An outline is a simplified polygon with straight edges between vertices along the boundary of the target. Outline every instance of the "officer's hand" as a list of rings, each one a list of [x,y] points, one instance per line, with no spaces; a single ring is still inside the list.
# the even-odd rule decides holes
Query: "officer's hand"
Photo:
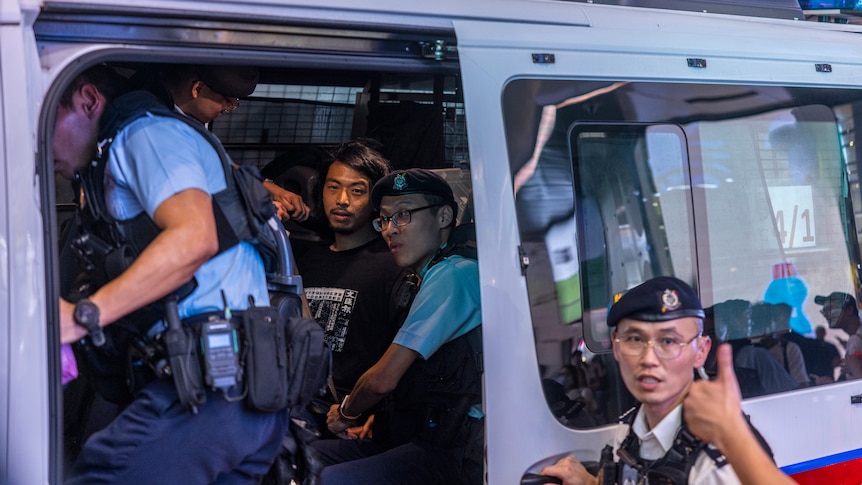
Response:
[[[295,193],[286,190],[275,184],[267,181],[264,185],[269,190],[273,197],[273,201],[277,209],[279,218],[283,220],[293,220],[299,222],[305,221],[310,214],[310,209],[303,201],[301,196]]]
[[[345,439],[349,438],[346,431],[349,428],[357,426],[358,423],[354,420],[344,420],[339,410],[340,404],[333,404],[327,414],[327,426],[330,431],[337,436]]]
[[[689,430],[699,438],[714,444],[721,450],[724,437],[738,431],[738,426],[747,427],[741,409],[741,396],[733,366],[732,347],[728,344],[722,344],[717,350],[716,356],[718,373],[716,379],[711,381],[699,380],[692,384],[683,403],[684,409],[684,416]]]
[[[373,438],[372,427],[374,420],[374,416],[372,413],[368,418],[362,426],[359,426],[348,428],[345,431],[348,439],[358,439]]]
[[[87,331],[82,327],[76,324],[73,319],[74,305],[71,303],[61,298],[59,301],[59,307],[61,339],[61,343],[74,343],[87,335]]]
[[[569,455],[553,465],[545,467],[539,472],[543,475],[559,478],[563,481],[563,485],[598,485],[598,478],[589,473],[583,465],[573,456]]]

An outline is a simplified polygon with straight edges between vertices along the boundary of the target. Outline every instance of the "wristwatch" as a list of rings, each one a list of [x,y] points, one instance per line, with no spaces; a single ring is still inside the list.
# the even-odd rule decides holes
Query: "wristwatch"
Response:
[[[105,341],[105,336],[99,323],[100,313],[98,306],[87,299],[81,299],[75,305],[73,315],[73,319],[76,324],[86,329],[93,345],[97,347],[104,345]]]

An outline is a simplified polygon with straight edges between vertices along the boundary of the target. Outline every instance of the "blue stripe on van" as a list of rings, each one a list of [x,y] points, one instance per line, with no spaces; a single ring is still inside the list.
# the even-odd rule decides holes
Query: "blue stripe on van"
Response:
[[[804,472],[862,458],[862,448],[850,451],[844,452],[837,454],[823,457],[808,461],[786,466],[780,468],[784,473],[789,475],[793,475]]]

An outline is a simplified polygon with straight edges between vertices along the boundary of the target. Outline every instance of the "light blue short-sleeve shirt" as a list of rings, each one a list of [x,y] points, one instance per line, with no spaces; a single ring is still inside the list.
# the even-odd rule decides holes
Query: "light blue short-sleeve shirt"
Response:
[[[477,261],[456,255],[446,258],[429,269],[425,275],[404,323],[394,339],[394,343],[415,350],[426,360],[444,344],[467,333],[481,324],[480,289]]]
[[[109,213],[118,220],[128,220],[145,211],[151,218],[158,207],[171,196],[188,189],[199,189],[212,195],[226,188],[225,176],[219,156],[211,144],[193,128],[183,121],[171,118],[148,115],[131,123],[117,134],[110,148],[105,184],[105,195]],[[245,309],[248,305],[248,295],[252,296],[258,305],[268,305],[269,301],[263,264],[256,250],[249,243],[242,242],[206,262],[194,273],[198,287],[179,304],[180,316],[184,318],[204,312],[224,309],[222,289],[231,309]]]

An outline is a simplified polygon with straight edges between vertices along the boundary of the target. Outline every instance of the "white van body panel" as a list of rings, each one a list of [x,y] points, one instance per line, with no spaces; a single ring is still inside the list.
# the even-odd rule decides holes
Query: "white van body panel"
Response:
[[[486,394],[498,397],[487,400],[489,483],[509,483],[531,465],[560,451],[559,443],[570,443],[570,449],[581,459],[599,460],[596,444],[608,441],[610,431],[573,431],[560,425],[550,413],[536,413],[540,408],[539,389],[511,388],[509,382],[539,382],[534,378],[536,355],[529,326],[514,323],[530,321],[530,309],[520,272],[515,208],[509,195],[513,183],[507,170],[492,168],[507,156],[500,95],[508,81],[518,78],[551,78],[660,80],[677,82],[770,83],[777,79],[789,84],[810,85],[826,83],[827,77],[813,69],[816,62],[830,62],[834,67],[827,84],[855,87],[862,78],[862,62],[843,34],[824,30],[816,23],[778,23],[768,20],[741,31],[735,18],[706,17],[695,14],[638,11],[636,20],[618,22],[618,9],[598,7],[589,11],[592,28],[455,20],[464,86],[474,183],[484,189],[475,195],[479,249],[498,256],[479,259],[482,284],[486,372]],[[862,382],[853,382],[746,401],[744,409],[772,447],[779,467],[862,448],[862,439],[853,426],[835,425],[825,432],[823,421],[812,419],[812,414],[829,417],[829,423],[857,423],[862,417],[862,407],[849,405],[850,396],[862,392]],[[555,64],[536,64],[531,61],[531,53],[554,53]],[[697,70],[687,66],[686,57],[707,58],[709,69]],[[799,59],[801,52],[829,52],[828,58]],[[632,46],[632,37],[641,40]]]
[[[3,2],[0,12],[0,111],[0,161],[2,165],[0,173],[0,308],[0,413],[0,472],[8,470],[6,477],[10,483],[44,483],[48,481],[50,419],[49,412],[50,386],[59,386],[50,380],[48,369],[57,361],[58,353],[50,353],[46,345],[48,329],[44,322],[47,311],[46,298],[45,257],[40,180],[36,175],[36,114],[39,110],[42,90],[35,42],[25,16],[15,9],[14,2]]]

